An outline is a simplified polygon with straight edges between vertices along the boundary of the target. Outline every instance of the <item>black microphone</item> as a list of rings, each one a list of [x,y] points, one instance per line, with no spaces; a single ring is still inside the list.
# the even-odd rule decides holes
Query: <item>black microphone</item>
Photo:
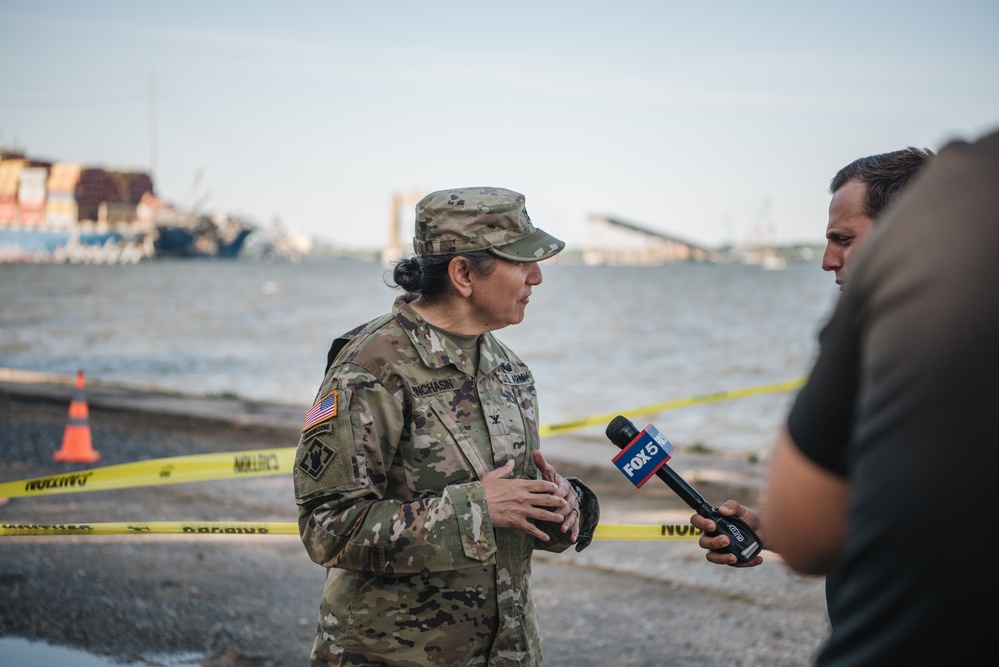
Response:
[[[735,555],[737,559],[737,565],[745,565],[752,561],[762,549],[762,542],[743,520],[736,517],[727,517],[722,515],[705,500],[702,496],[665,462],[655,473],[661,479],[690,507],[698,514],[715,522],[718,530],[707,533],[711,536],[722,534],[729,536],[729,546],[718,551],[726,551]],[[628,447],[641,433],[629,419],[619,415],[610,422],[606,429],[606,436],[622,450]]]

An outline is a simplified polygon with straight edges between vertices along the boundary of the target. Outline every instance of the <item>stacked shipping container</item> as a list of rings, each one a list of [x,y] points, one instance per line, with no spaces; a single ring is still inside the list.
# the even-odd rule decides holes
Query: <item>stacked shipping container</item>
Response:
[[[0,225],[42,226],[65,228],[87,221],[116,224],[130,223],[136,220],[136,206],[145,192],[153,193],[152,180],[148,173],[131,171],[112,171],[71,162],[46,163],[28,160],[20,153],[0,153]]]
[[[13,223],[17,216],[17,197],[20,174],[26,163],[23,153],[7,152],[0,152],[0,225]]]
[[[75,193],[75,189],[82,167],[79,163],[56,162],[50,171],[47,183],[47,200],[45,205],[46,219],[48,223],[58,227],[68,227],[76,224],[79,218]]]
[[[20,174],[17,200],[20,213],[20,220],[23,225],[37,226],[45,221],[46,191],[46,183],[48,171],[45,167],[25,167]]]

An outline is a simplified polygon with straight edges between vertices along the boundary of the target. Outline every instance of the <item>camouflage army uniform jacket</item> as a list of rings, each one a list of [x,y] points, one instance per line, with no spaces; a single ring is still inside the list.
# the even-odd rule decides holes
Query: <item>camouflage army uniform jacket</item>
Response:
[[[433,329],[400,297],[391,312],[337,339],[331,350],[328,369],[298,444],[294,476],[301,538],[313,561],[328,568],[311,665],[462,666],[541,665],[537,612],[531,589],[531,553],[536,547],[560,553],[573,545],[557,523],[539,522],[551,541],[539,542],[517,530],[493,527],[479,478],[510,458],[516,461],[513,477],[540,478],[530,453],[539,448],[536,393],[532,375],[524,363],[488,332],[480,337],[478,368],[474,370],[462,350]],[[570,479],[582,492],[584,500],[577,551],[589,544],[600,513],[595,495],[577,479]]]

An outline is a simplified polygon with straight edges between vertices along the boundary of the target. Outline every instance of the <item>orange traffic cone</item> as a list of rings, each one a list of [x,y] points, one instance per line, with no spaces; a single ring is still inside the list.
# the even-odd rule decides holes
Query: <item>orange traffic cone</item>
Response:
[[[65,429],[63,438],[62,449],[53,453],[53,460],[74,463],[92,463],[100,460],[100,453],[92,449],[91,434],[89,423],[89,412],[85,397],[85,383],[83,370],[77,372],[75,392],[69,408],[69,422]]]

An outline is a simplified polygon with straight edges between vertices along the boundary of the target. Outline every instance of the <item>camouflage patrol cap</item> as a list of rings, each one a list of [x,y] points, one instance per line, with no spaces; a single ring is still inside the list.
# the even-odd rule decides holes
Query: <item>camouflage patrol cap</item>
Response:
[[[564,243],[533,225],[526,210],[524,195],[507,189],[491,187],[467,187],[434,192],[424,197],[416,206],[416,223],[414,249],[417,256],[428,256],[463,253],[484,250],[506,259],[521,262],[534,262],[552,257],[564,248]]]

